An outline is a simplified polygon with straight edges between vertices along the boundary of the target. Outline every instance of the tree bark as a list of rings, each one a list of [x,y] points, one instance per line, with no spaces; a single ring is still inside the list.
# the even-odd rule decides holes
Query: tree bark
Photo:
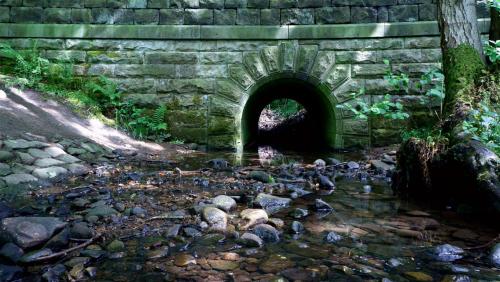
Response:
[[[473,83],[475,78],[479,75],[485,66],[485,60],[479,31],[477,22],[476,7],[476,0],[438,0],[438,19],[441,35],[441,46],[443,54],[443,70],[445,77],[445,82],[446,92],[444,104],[445,108],[445,114],[449,115],[453,113],[458,96],[461,90]]]
[[[492,7],[490,11],[491,17],[491,23],[489,36],[489,40],[494,41],[500,40],[500,11]]]

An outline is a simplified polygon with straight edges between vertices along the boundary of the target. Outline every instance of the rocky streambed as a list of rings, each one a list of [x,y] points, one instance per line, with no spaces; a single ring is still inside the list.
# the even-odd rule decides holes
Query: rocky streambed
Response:
[[[135,157],[124,152],[96,150],[94,161],[80,161],[88,170],[80,174],[66,173],[64,178],[49,178],[45,185],[29,188],[27,193],[0,203],[0,281],[288,281],[500,281],[500,253],[498,220],[472,219],[464,221],[452,210],[438,210],[401,201],[392,194],[390,179],[394,166],[394,151],[371,158],[340,155],[322,157],[268,154],[248,154],[239,162],[230,154],[183,155],[171,160]],[[9,148],[13,156],[19,155],[18,149]],[[11,190],[18,184],[5,183]],[[14,166],[12,158],[7,166]],[[63,144],[61,150],[69,151]]]

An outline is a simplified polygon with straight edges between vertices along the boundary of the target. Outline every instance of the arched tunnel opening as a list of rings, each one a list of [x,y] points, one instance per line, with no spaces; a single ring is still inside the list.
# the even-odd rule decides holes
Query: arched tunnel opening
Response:
[[[284,78],[273,80],[265,83],[256,89],[250,96],[243,111],[242,122],[242,139],[245,149],[253,149],[266,144],[278,149],[304,151],[313,151],[333,147],[336,129],[335,116],[335,109],[328,93],[325,93],[311,83],[295,78]],[[268,111],[274,108],[276,104],[286,108],[288,115],[277,117]]]

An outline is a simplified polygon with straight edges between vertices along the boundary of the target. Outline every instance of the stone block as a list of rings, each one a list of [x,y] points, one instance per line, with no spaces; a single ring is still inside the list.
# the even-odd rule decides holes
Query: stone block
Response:
[[[147,0],[127,0],[127,8],[146,8],[147,6]]]
[[[87,51],[87,62],[95,64],[95,63],[114,64],[142,64],[143,60],[142,54],[138,52],[124,51]]]
[[[354,23],[373,23],[377,22],[377,9],[372,7],[351,7],[351,22]]]
[[[169,2],[170,4],[170,0],[148,0],[148,3],[147,7],[150,8],[168,8],[170,7]]]
[[[382,23],[389,22],[389,12],[387,7],[383,6],[384,7],[379,7],[377,13],[377,21],[378,23]]]
[[[184,22],[184,10],[180,9],[161,9],[159,14],[160,18],[160,24],[169,25],[182,25]]]
[[[98,0],[84,0],[84,7],[89,8],[102,8],[106,7],[106,1]]]
[[[145,63],[148,64],[195,64],[197,61],[197,53],[193,52],[149,52],[145,54]]]
[[[42,22],[44,11],[43,13],[43,8],[37,7],[12,7],[11,10],[11,21],[15,23],[40,23]]]
[[[236,128],[235,122],[233,118],[222,117],[212,116],[209,123],[208,132],[210,135],[214,135],[231,134],[235,133],[237,129]]]
[[[70,23],[71,21],[71,9],[59,8],[48,8],[44,10],[44,23]]]
[[[338,51],[340,52],[336,52],[336,62],[339,63],[376,63],[378,60],[378,55],[376,51]],[[392,50],[388,51],[386,55],[389,56],[390,52],[394,52]]]
[[[403,5],[399,6],[393,6],[389,7],[388,12],[389,10],[389,21],[392,22],[407,22],[418,21],[419,15],[418,6],[416,5]]]
[[[133,9],[113,9],[112,12],[112,20],[114,24],[134,24],[135,18],[135,14]]]
[[[281,23],[285,25],[310,25],[314,24],[314,9],[282,9],[281,12]]]
[[[112,77],[114,74],[115,65],[101,64],[92,64],[88,69],[86,74],[90,76],[100,76],[102,75],[108,77]]]
[[[247,3],[247,7],[250,8],[257,8],[261,9],[265,8],[269,8],[270,4],[270,1],[268,0],[248,0]]]
[[[279,25],[280,23],[280,10],[278,9],[262,9],[261,12],[261,25]]]
[[[414,48],[418,49],[419,48],[439,48],[440,46],[440,37],[436,36],[437,37],[412,37],[414,38],[409,37],[404,39],[404,48],[408,48],[409,49]]]
[[[47,5],[48,7],[61,8],[82,8],[83,6],[83,1],[81,0],[49,0],[47,1]]]
[[[200,7],[199,2],[201,1],[197,0],[170,0],[170,7],[173,8],[198,8]]]
[[[260,23],[260,10],[258,9],[238,9],[237,12],[237,24],[240,25],[259,25]]]
[[[298,1],[298,7],[303,8],[317,8],[322,7],[329,6],[329,5],[331,1],[325,0],[302,0]]]
[[[77,24],[87,23],[91,23],[92,21],[91,9],[71,9],[71,22]]]
[[[93,8],[91,11],[92,19],[92,23],[99,24],[111,24],[113,23],[112,10],[107,8]]]
[[[21,6],[23,1],[24,0],[0,0],[0,5],[5,6],[13,6],[13,7],[17,6]]]
[[[134,16],[136,25],[137,24],[150,24],[155,25],[159,23],[159,10],[155,9],[137,9]]]
[[[172,78],[176,78],[176,72],[175,65],[156,64],[152,65],[128,65],[124,64],[122,65],[115,65],[114,74],[115,77],[123,77],[127,78],[134,77],[139,77],[144,78],[151,77]]]
[[[51,60],[65,62],[82,63],[86,61],[86,52],[82,51],[54,50],[47,50],[44,55],[44,57]]]
[[[279,9],[286,8],[297,8],[299,0],[275,0],[270,0],[270,7],[273,8],[281,8]],[[300,1],[304,1],[302,0],[300,0]]]
[[[418,6],[419,14],[418,16],[419,20],[424,21],[432,21],[437,20],[437,6],[434,4],[423,4]]]
[[[119,90],[120,90],[125,93],[155,93],[156,91],[155,84],[155,80],[153,79],[133,78],[129,78],[131,79],[116,79],[112,80],[118,85]]]
[[[225,0],[225,8],[246,8],[247,6],[247,0]]]
[[[194,65],[195,67],[195,77],[202,78],[220,78],[227,77],[228,72],[227,65]]]
[[[236,10],[234,9],[225,9],[221,10],[214,10],[214,24],[217,25],[235,25],[236,23]]]
[[[422,58],[420,50],[415,50],[408,49],[404,50],[389,50],[379,51],[378,57],[379,56],[378,62],[382,62],[386,59],[394,63],[412,63],[421,62]]]
[[[111,8],[127,8],[127,1],[119,0],[107,0],[106,2],[106,6],[104,7]]]
[[[201,8],[216,9],[220,9],[224,8],[224,0],[199,0],[199,7]]]
[[[8,7],[0,7],[0,22],[2,23],[6,23],[10,21],[10,8]]]
[[[351,19],[350,11],[350,7],[326,7],[320,8],[315,10],[316,22],[318,24],[332,24],[349,23]]]
[[[184,20],[184,24],[191,25],[209,25],[213,24],[214,21],[213,16],[213,10],[209,9],[185,9]]]
[[[202,52],[200,53],[199,54],[199,63],[204,65],[221,64],[233,64],[242,63],[242,53],[238,52]]]

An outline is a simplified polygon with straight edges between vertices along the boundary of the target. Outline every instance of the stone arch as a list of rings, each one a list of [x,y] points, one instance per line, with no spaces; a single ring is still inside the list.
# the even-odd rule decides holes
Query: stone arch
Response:
[[[243,53],[243,64],[232,64],[228,66],[228,78],[217,80],[215,84],[215,94],[211,99],[209,108],[208,143],[211,148],[221,148],[225,147],[242,148],[247,137],[244,121],[248,114],[245,110],[249,102],[254,101],[254,95],[259,95],[261,89],[275,83],[289,82],[309,88],[315,97],[297,97],[303,104],[307,98],[315,101],[309,104],[320,106],[321,112],[328,108],[329,113],[324,115],[327,126],[328,145],[335,148],[343,148],[358,144],[369,145],[369,127],[367,121],[356,121],[350,113],[337,108],[339,104],[348,103],[352,101],[351,93],[355,92],[364,85],[350,78],[352,66],[348,64],[336,64],[335,51],[322,51],[315,45],[300,44],[296,41],[284,41],[275,46],[268,46],[256,51]]]

